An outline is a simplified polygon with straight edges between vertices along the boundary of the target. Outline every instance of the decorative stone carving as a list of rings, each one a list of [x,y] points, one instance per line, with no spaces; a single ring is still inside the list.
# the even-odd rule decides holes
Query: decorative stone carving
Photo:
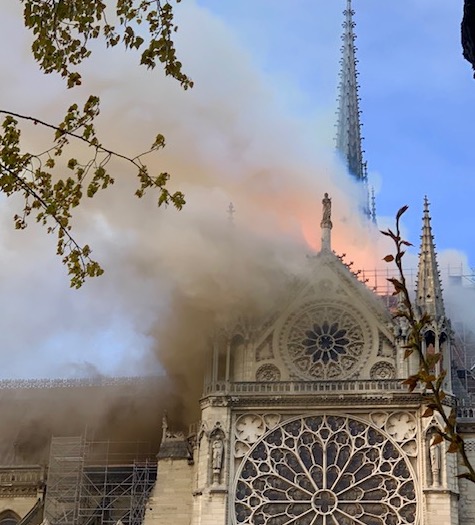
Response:
[[[185,437],[184,432],[180,431],[173,431],[169,429],[168,422],[168,417],[166,411],[162,417],[162,443],[169,441],[184,441]]]
[[[249,446],[248,444],[241,441],[236,441],[234,448],[234,454],[236,458],[240,458],[245,456],[249,450]]]
[[[416,457],[417,455],[418,450],[417,441],[414,439],[408,441],[402,445],[402,448],[407,455],[412,457]]]
[[[280,423],[281,417],[279,414],[266,414],[263,416],[264,422],[265,424],[268,429],[272,429],[274,428]]]
[[[431,427],[443,429],[445,425],[444,421],[441,415],[436,411],[434,411],[433,416],[429,417],[420,418],[422,430],[427,433]],[[421,414],[425,412],[426,408],[427,407],[423,406],[420,413]]]
[[[239,417],[236,423],[236,437],[241,441],[252,444],[256,442],[266,431],[266,427],[262,417],[254,414],[247,414]]]
[[[322,216],[321,227],[324,228],[332,228],[331,215],[331,198],[329,198],[328,193],[325,193],[322,202]]]
[[[335,303],[330,304],[314,302],[310,302],[300,309],[292,313],[287,320],[280,335],[280,346],[283,358],[288,363],[291,373],[295,373],[299,378],[309,380],[344,379],[355,375],[362,368],[368,356],[371,345],[371,330],[368,324],[356,311],[347,305],[341,306]]]
[[[375,412],[370,414],[370,419],[377,427],[382,428],[383,428],[387,420],[388,416],[389,415],[385,412]]]
[[[257,370],[256,375],[256,381],[266,382],[273,381],[280,381],[281,377],[280,371],[275,365],[271,364],[264,364]]]
[[[434,429],[428,433],[427,438],[429,453],[428,455],[429,459],[430,468],[432,476],[432,487],[439,487],[441,480],[440,476],[441,470],[441,447],[440,443],[434,445],[434,441],[437,436],[437,432]]]
[[[377,379],[375,380],[382,379],[382,380],[389,379],[394,379],[396,375],[396,371],[394,366],[390,363],[384,361],[380,361],[373,365],[370,371],[370,375],[371,379]]]
[[[237,458],[241,458],[248,452],[250,445],[254,443],[266,432],[275,428],[281,421],[281,415],[276,413],[269,413],[262,416],[254,414],[246,414],[238,418],[236,422],[236,431],[235,429],[236,441],[234,447],[234,456]]]
[[[233,514],[237,525],[271,525],[275,523],[333,525],[356,523],[400,525],[415,523],[417,514],[417,494],[410,464],[398,447],[387,434],[369,424],[354,418],[327,415],[299,418],[281,424],[258,441],[245,458],[238,470]]]
[[[256,361],[260,361],[274,358],[274,354],[272,348],[272,339],[273,338],[269,337],[259,345],[256,351]]]
[[[393,343],[394,342],[390,341],[379,329],[378,334],[379,343],[378,348],[378,357],[395,357],[395,348]]]
[[[210,471],[212,475],[212,480],[214,485],[218,485],[221,480],[221,476],[223,468],[223,463],[225,448],[225,434],[222,428],[221,422],[217,421],[214,425],[213,429],[210,433],[209,438],[209,446],[210,454],[209,458],[210,466]]]
[[[403,442],[414,437],[417,429],[415,418],[411,414],[404,412],[400,412],[392,415],[388,419],[386,425],[386,432],[398,442]]]
[[[20,467],[0,467],[0,497],[37,497],[39,488],[44,484],[44,472],[42,467],[24,466]]]
[[[317,285],[320,292],[324,293],[328,293],[332,291],[334,287],[334,286],[331,280],[327,279],[323,279],[319,281]]]
[[[197,436],[197,440],[198,446],[200,445],[201,441],[208,433],[208,429],[206,421],[201,421],[200,423],[200,427]]]
[[[212,467],[214,473],[218,473],[221,471],[223,458],[224,449],[224,445],[223,441],[220,436],[213,440],[212,447]]]

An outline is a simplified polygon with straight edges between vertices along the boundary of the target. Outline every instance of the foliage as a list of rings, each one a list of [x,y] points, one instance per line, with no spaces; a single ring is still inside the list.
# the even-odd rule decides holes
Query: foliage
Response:
[[[73,287],[79,288],[86,278],[100,275],[104,270],[91,257],[91,250],[88,245],[80,246],[72,234],[71,229],[74,208],[80,205],[84,196],[91,198],[100,190],[105,190],[115,182],[108,170],[108,163],[113,158],[120,159],[133,169],[138,179],[136,196],[140,198],[149,190],[156,190],[158,205],[171,204],[180,210],[185,203],[182,192],[170,193],[165,187],[170,175],[166,173],[152,174],[144,162],[144,155],[164,148],[165,140],[159,133],[147,151],[132,157],[112,150],[103,145],[96,133],[95,122],[99,114],[100,100],[92,94],[81,108],[77,103],[69,107],[63,120],[57,125],[46,122],[34,116],[15,113],[6,109],[0,109],[0,114],[5,115],[0,132],[0,189],[8,196],[19,194],[23,199],[23,210],[14,217],[16,229],[24,229],[30,216],[57,236],[57,252],[67,267]],[[121,44],[127,49],[140,51],[140,63],[151,70],[158,64],[185,89],[191,88],[194,82],[182,72],[182,64],[178,61],[172,37],[177,28],[174,22],[172,4],[158,0],[111,0],[110,5],[101,0],[19,0],[23,5],[25,26],[33,32],[32,54],[44,73],[58,73],[65,79],[68,89],[82,84],[82,77],[75,68],[91,55],[90,41],[102,39],[108,48]],[[52,135],[50,147],[40,153],[24,152],[21,142],[22,129],[19,124],[32,123]],[[75,142],[85,144],[91,151],[89,158],[82,161],[66,153]],[[108,22],[111,15],[115,23]]]
[[[431,445],[435,446],[444,440],[449,443],[447,451],[451,453],[459,453],[467,472],[462,473],[459,477],[475,483],[475,470],[467,455],[463,438],[457,429],[456,421],[457,413],[455,404],[449,402],[449,396],[444,387],[444,382],[448,372],[442,368],[438,374],[434,372],[438,363],[442,363],[442,353],[428,354],[424,352],[423,335],[426,329],[431,327],[432,318],[424,312],[417,312],[411,301],[406,279],[403,269],[403,259],[407,247],[413,245],[401,237],[400,222],[402,216],[407,210],[409,206],[403,206],[396,215],[396,228],[394,233],[391,229],[380,232],[393,240],[395,248],[395,255],[389,254],[383,259],[389,263],[394,262],[398,270],[399,278],[392,278],[388,279],[394,287],[394,295],[399,296],[400,304],[394,318],[404,319],[407,323],[409,328],[406,342],[404,359],[408,359],[413,353],[417,356],[419,367],[417,373],[407,378],[403,383],[408,385],[409,391],[413,392],[418,386],[423,388],[427,399],[427,407],[422,417],[430,417],[435,413],[439,414],[445,427],[437,430],[437,434]]]
[[[464,58],[472,65],[472,68],[475,72],[475,0],[464,0],[464,13],[461,25],[461,40]]]

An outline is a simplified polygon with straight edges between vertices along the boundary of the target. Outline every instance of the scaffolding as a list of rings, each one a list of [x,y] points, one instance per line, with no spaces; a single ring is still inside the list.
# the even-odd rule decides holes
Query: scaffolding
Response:
[[[47,488],[46,492],[44,517],[52,525],[141,525],[144,515],[146,502],[156,479],[157,465],[145,443],[94,442],[88,441],[83,436],[68,438],[52,437]]]
[[[382,297],[387,297],[393,294],[394,288],[388,279],[395,278],[399,279],[399,271],[394,266],[388,265],[382,268],[359,270],[355,272],[355,276],[361,281],[365,283],[373,292]],[[439,267],[440,275],[445,286],[459,286],[467,288],[475,288],[475,269],[468,269],[463,267],[451,266]],[[415,291],[418,277],[418,268],[404,268],[403,270],[409,291]]]

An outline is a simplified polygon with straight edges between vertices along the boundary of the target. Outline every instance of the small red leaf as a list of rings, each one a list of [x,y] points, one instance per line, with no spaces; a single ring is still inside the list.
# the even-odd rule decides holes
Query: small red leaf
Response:
[[[408,207],[406,204],[405,206],[401,207],[397,213],[396,218],[397,220],[407,211]]]

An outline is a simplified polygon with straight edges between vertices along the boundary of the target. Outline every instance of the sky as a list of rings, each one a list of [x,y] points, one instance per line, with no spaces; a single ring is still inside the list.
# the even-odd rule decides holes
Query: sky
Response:
[[[19,202],[0,198],[0,237],[4,274],[0,281],[0,377],[78,377],[97,374],[130,375],[178,370],[173,350],[177,344],[194,345],[180,336],[211,324],[236,301],[260,311],[275,298],[273,285],[281,274],[296,271],[304,254],[318,247],[322,192],[329,191],[333,200],[335,250],[348,253],[360,268],[375,267],[381,259],[380,247],[369,257],[377,234],[355,218],[357,189],[333,155],[343,0],[185,0],[176,8],[178,53],[196,88],[185,93],[158,71],[148,72],[137,66],[137,57],[120,49],[105,50],[98,44],[83,70],[84,85],[73,93],[65,91],[62,80],[39,73],[29,53],[30,38],[21,25],[21,11],[13,2],[0,5],[0,33],[7,43],[0,57],[5,82],[0,87],[1,107],[58,122],[71,101],[94,92],[102,97],[102,113],[99,128],[108,146],[132,153],[143,150],[159,130],[166,135],[167,148],[149,161],[154,169],[172,172],[171,187],[184,190],[188,203],[183,211],[157,210],[152,199],[133,200],[134,183],[124,166],[116,166],[118,181],[113,192],[85,205],[74,221],[80,242],[89,243],[106,270],[104,277],[88,282],[80,291],[69,290],[66,272],[55,255],[54,240],[33,224],[24,232],[15,232],[10,219]],[[354,0],[365,157],[368,162],[370,183],[375,186],[379,226],[386,227],[403,204],[410,205],[404,221],[405,234],[416,246],[409,264],[415,263],[424,195],[429,197],[434,232],[441,261],[468,273],[475,262],[475,209],[472,204],[475,183],[471,175],[475,161],[471,126],[475,119],[475,83],[468,63],[462,59],[459,34],[462,1],[428,0],[402,0],[396,3],[377,0]],[[228,249],[229,231],[226,210],[230,200],[235,204],[233,249]],[[25,145],[40,149],[36,131],[25,130]]]
[[[392,217],[404,203],[411,207],[406,219],[409,236],[416,241],[419,233],[423,197],[427,194],[430,201],[437,244],[440,249],[457,249],[466,252],[472,266],[475,260],[475,232],[470,226],[474,219],[472,201],[475,185],[472,175],[475,164],[475,152],[471,130],[475,115],[475,85],[470,66],[462,57],[460,41],[460,26],[463,2],[438,0],[403,0],[396,2],[382,2],[378,0],[354,0],[360,90],[365,156],[368,162],[370,182],[377,188],[377,215]],[[343,1],[300,0],[291,4],[274,0],[229,2],[202,0],[202,4],[221,16],[245,45],[260,68],[274,80],[286,107],[310,120],[319,119],[326,111],[330,122],[334,117],[339,55]],[[334,129],[328,126],[328,139],[333,139]]]

